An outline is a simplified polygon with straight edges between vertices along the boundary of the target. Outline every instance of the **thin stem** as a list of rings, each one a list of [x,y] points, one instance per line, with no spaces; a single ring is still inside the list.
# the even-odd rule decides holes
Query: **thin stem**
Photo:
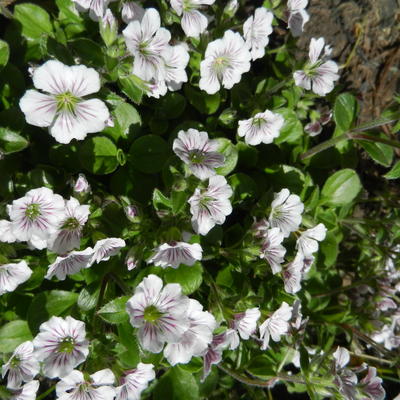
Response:
[[[364,354],[358,354],[353,352],[349,352],[351,355],[356,357],[368,360],[375,361],[379,363],[391,365],[393,364],[393,362],[380,358]]]
[[[48,389],[48,390],[41,394],[35,399],[37,400],[42,400],[44,399],[51,393],[56,389],[56,385],[53,386]]]
[[[131,291],[127,285],[116,275],[112,273],[109,273],[110,276],[120,288],[123,292],[126,296],[127,295],[131,294]]]
[[[340,293],[351,289],[356,288],[366,283],[366,281],[360,281],[350,285],[349,285],[334,289],[327,292],[317,294],[313,294],[312,297],[323,297],[328,296],[334,294]]]

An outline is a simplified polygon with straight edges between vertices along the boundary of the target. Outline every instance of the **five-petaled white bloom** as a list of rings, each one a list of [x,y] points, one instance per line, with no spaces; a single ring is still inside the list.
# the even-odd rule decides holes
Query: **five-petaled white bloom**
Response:
[[[33,341],[35,348],[35,354],[38,360],[44,362],[43,371],[44,375],[50,378],[63,377],[71,372],[74,368],[85,360],[89,352],[89,342],[86,340],[85,323],[68,316],[64,318],[53,316],[47,322],[40,324],[40,331]]]
[[[143,348],[154,353],[159,353],[162,349],[165,342],[172,343],[177,343],[189,326],[189,320],[187,316],[187,311],[189,299],[181,293],[181,286],[178,284],[168,284],[163,287],[163,283],[161,279],[155,275],[151,274],[142,281],[137,287],[134,294],[128,301],[126,307],[133,327],[139,328],[138,335],[139,341]]]
[[[204,180],[216,174],[215,169],[216,168],[223,166],[225,158],[222,154],[218,152],[218,142],[215,140],[209,140],[207,132],[201,132],[195,129],[190,129],[187,131],[180,131],[178,134],[178,138],[173,141],[173,149],[179,158],[186,163],[193,174],[199,179]]]
[[[65,256],[61,257],[57,257],[54,263],[49,266],[45,279],[51,279],[54,275],[60,280],[65,280],[66,276],[69,275],[76,274],[82,270],[91,267],[93,263],[94,250],[90,247],[82,251],[73,251]]]
[[[110,257],[115,255],[119,253],[120,249],[126,246],[125,240],[118,238],[107,238],[97,241],[93,249],[94,254],[93,257],[93,261],[97,263],[104,261],[109,261]]]
[[[284,288],[287,293],[293,294],[298,292],[301,288],[301,282],[303,274],[304,264],[304,257],[299,251],[295,257],[293,261],[282,271],[282,275],[284,282]]]
[[[157,81],[165,79],[166,72],[165,63],[161,53],[167,48],[171,37],[170,32],[166,29],[161,27],[161,21],[159,13],[156,9],[150,8],[146,10],[141,21],[135,20],[130,22],[123,32],[128,49],[134,56],[133,73],[139,77],[147,81],[154,79]]]
[[[206,235],[216,224],[220,225],[224,223],[227,215],[231,214],[232,208],[229,198],[232,196],[233,192],[231,187],[227,183],[226,179],[223,176],[217,175],[209,178],[209,184],[207,189],[203,190],[197,188],[189,200],[190,206],[190,211],[192,215],[192,225],[195,231],[201,235]]]
[[[208,23],[207,17],[197,10],[206,5],[210,5],[214,4],[215,0],[170,0],[172,7],[179,16],[183,15],[182,16],[181,25],[183,30],[188,37],[192,37],[197,38],[206,30]]]
[[[324,240],[326,236],[327,229],[324,224],[321,223],[316,226],[303,232],[298,239],[296,244],[296,248],[305,256],[310,256],[318,251],[319,246],[319,242]]]
[[[80,247],[80,241],[83,227],[88,219],[89,213],[89,205],[81,205],[77,199],[71,197],[69,201],[65,201],[65,214],[59,225],[58,231],[49,239],[47,247],[52,251],[57,253],[63,255],[73,249]]]
[[[139,363],[135,369],[128,374],[122,378],[122,385],[116,388],[116,400],[140,400],[141,392],[147,388],[149,381],[153,380],[155,377],[154,367],[153,364],[149,364]]]
[[[79,11],[89,11],[89,14],[90,18],[96,21],[100,19],[104,16],[106,10],[109,3],[115,0],[73,0],[73,1],[76,5]]]
[[[36,359],[33,352],[34,348],[32,342],[28,341],[19,345],[14,351],[7,363],[2,366],[2,376],[4,379],[7,374],[7,388],[12,389],[19,389],[22,383],[31,381],[40,370],[39,363]]]
[[[10,400],[36,400],[36,394],[39,388],[39,381],[35,380],[32,380],[24,385],[13,393],[13,394],[10,398]]]
[[[273,16],[272,12],[268,11],[265,7],[260,7],[255,10],[254,16],[250,16],[245,22],[243,26],[244,37],[247,45],[251,52],[252,60],[255,60],[261,58],[265,55],[265,48],[269,42],[269,36],[273,30],[272,26]]]
[[[307,90],[312,90],[316,95],[324,96],[333,90],[335,81],[339,79],[338,70],[338,66],[335,62],[330,60],[326,61],[325,59],[330,55],[332,49],[328,46],[325,46],[324,38],[317,39],[313,38],[311,40],[309,54],[309,61],[302,70],[297,71],[293,74],[296,85]],[[324,57],[319,58],[323,50],[324,48]]]
[[[5,293],[14,291],[18,286],[28,280],[32,274],[32,270],[28,267],[27,263],[23,260],[18,263],[12,263],[0,265],[0,295]]]
[[[288,10],[288,26],[291,31],[293,36],[296,37],[300,36],[302,34],[304,26],[310,19],[309,15],[305,9],[308,3],[308,0],[288,0],[287,6]]]
[[[267,144],[272,143],[274,139],[278,137],[284,124],[284,118],[279,114],[267,110],[263,113],[257,113],[254,117],[247,120],[239,121],[238,135],[241,137],[245,137],[245,142],[250,145],[257,145],[261,143]]]
[[[248,309],[241,313],[235,314],[233,324],[234,329],[237,330],[241,338],[245,340],[248,340],[252,334],[256,331],[257,326],[257,322],[261,315],[259,308],[255,306],[255,308]]]
[[[29,124],[41,127],[49,127],[50,134],[60,143],[68,144],[72,139],[83,140],[88,133],[101,132],[110,116],[109,111],[105,104],[100,99],[92,99],[86,100],[82,97],[100,91],[100,77],[96,70],[83,65],[67,66],[56,60],[50,60],[35,70],[33,74],[34,87],[50,94],[44,94],[36,90],[28,90],[21,99],[19,104]]]
[[[56,390],[57,398],[61,400],[113,400],[115,396],[116,391],[114,387],[115,377],[113,373],[110,369],[104,369],[90,375],[87,379],[81,371],[75,370],[71,371],[67,376],[61,378],[61,379],[56,386]]]
[[[282,269],[281,265],[284,261],[284,256],[286,252],[285,247],[281,244],[284,239],[284,235],[278,227],[276,227],[271,229],[267,230],[263,240],[260,257],[264,259],[268,262],[271,267],[273,274],[279,273]]]
[[[276,342],[280,341],[281,336],[287,333],[289,329],[289,321],[292,315],[292,308],[285,302],[283,302],[280,308],[273,313],[271,317],[266,320],[261,324],[259,328],[260,332],[260,338],[263,342],[261,348],[263,350],[267,349],[269,342],[270,338]]]
[[[196,243],[195,244],[191,244],[183,242],[172,242],[168,243],[165,243],[156,248],[154,253],[152,257],[147,260],[147,263],[152,263],[157,266],[160,266],[164,268],[169,267],[178,268],[182,264],[190,266],[194,265],[195,262],[202,259],[202,249],[200,245]]]
[[[240,82],[242,74],[250,70],[251,55],[241,35],[230,30],[227,30],[222,38],[214,41],[208,44],[205,54],[205,59],[201,62],[200,69],[200,77],[199,88],[210,94],[214,94],[220,90],[221,84],[225,89],[230,89],[236,84]]]
[[[189,320],[189,326],[182,336],[178,343],[168,343],[164,350],[164,355],[171,365],[175,365],[179,363],[187,364],[193,356],[201,356],[206,350],[213,339],[213,332],[217,325],[216,321],[213,315],[207,311],[203,311],[203,307],[197,300],[189,299],[189,304],[187,309],[187,313]]]
[[[121,14],[122,20],[127,24],[132,21],[136,20],[140,21],[143,17],[145,10],[135,1],[125,1],[123,4]]]
[[[272,227],[278,227],[286,237],[290,236],[290,232],[297,230],[301,222],[304,206],[299,197],[299,196],[290,193],[288,189],[284,188],[278,193],[274,193],[274,199],[271,204],[271,212],[269,216],[269,222]]]
[[[59,223],[64,216],[64,210],[65,204],[64,200],[60,195],[54,194],[52,190],[45,187],[29,190],[24,197],[14,200],[12,204],[8,206],[8,212],[11,222],[11,231],[17,241],[28,241],[34,248],[42,249],[47,246],[47,240],[57,231]]]

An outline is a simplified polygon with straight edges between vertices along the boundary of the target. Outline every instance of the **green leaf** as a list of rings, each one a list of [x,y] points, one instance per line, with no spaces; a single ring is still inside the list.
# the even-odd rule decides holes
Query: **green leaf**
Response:
[[[176,366],[172,368],[161,377],[154,391],[154,398],[166,400],[197,400],[200,398],[199,393],[199,388],[195,378],[191,373]]]
[[[184,295],[189,295],[196,291],[201,285],[203,280],[203,266],[199,263],[197,263],[192,266],[180,265],[177,269],[171,268],[167,268],[165,271],[164,278],[167,283],[179,283],[182,287],[182,291]]]
[[[82,37],[68,42],[68,47],[72,49],[78,57],[82,59],[81,64],[96,66],[104,68],[104,58],[101,46],[97,43],[87,38]]]
[[[355,97],[348,93],[343,93],[337,97],[334,105],[333,112],[333,117],[336,123],[343,132],[350,130],[352,126],[356,116],[357,107],[357,103]]]
[[[234,191],[234,198],[233,202],[241,203],[247,199],[249,199],[255,195],[257,191],[257,186],[254,180],[247,175],[242,173],[238,173],[229,177],[228,182]]]
[[[162,120],[167,119],[167,120],[172,119],[178,118],[184,111],[186,106],[186,101],[185,97],[175,92],[169,92],[167,95],[162,97],[157,104],[156,114],[158,118]]]
[[[79,308],[84,311],[88,311],[94,308],[96,308],[95,307],[97,303],[100,290],[98,282],[93,282],[93,283],[86,287],[82,289],[79,295],[77,302]]]
[[[381,143],[376,142],[358,141],[358,142],[371,157],[375,161],[379,164],[388,167],[392,164],[393,159],[394,155],[394,151],[392,147],[388,145]]]
[[[360,180],[356,172],[351,169],[345,169],[338,171],[328,178],[323,187],[321,194],[322,203],[332,206],[342,206],[351,203],[359,193],[362,187]]]
[[[75,304],[78,298],[78,294],[73,292],[58,290],[53,290],[49,292],[42,292],[35,296],[31,304],[30,305],[27,313],[29,326],[32,332],[37,332],[41,323],[45,322],[52,316],[59,316],[62,314]]]
[[[141,103],[143,95],[147,92],[147,87],[144,81],[135,75],[131,75],[123,77],[119,77],[119,82],[121,86],[122,92],[131,99],[134,103],[139,104]]]
[[[191,105],[195,107],[200,113],[208,115],[214,114],[218,109],[221,101],[220,94],[218,93],[211,95],[206,94],[204,91],[197,90],[190,85],[184,85],[184,92],[189,101]]]
[[[114,143],[108,138],[101,136],[93,136],[95,137],[90,137],[84,141],[79,150],[80,159],[83,167],[91,173],[101,175],[109,174],[116,170],[118,163],[117,154],[118,150]]]
[[[21,151],[27,147],[29,143],[26,139],[17,133],[12,131],[9,129],[0,127],[0,150],[6,154],[14,153]]]
[[[25,3],[21,4],[17,4],[14,9],[14,19],[18,21],[22,26],[22,35],[28,39],[37,41],[44,35],[52,34],[53,30],[49,14],[41,7],[37,5],[29,3]]]
[[[128,315],[126,311],[126,303],[129,297],[128,296],[124,296],[115,299],[111,301],[105,305],[98,311],[98,315],[103,319],[108,322],[114,324],[119,324],[128,321]]]
[[[172,206],[170,199],[163,194],[160,190],[156,189],[153,192],[153,207],[158,211],[166,208],[170,209]]]
[[[274,140],[275,144],[279,144],[287,142],[291,143],[296,141],[298,139],[303,135],[303,128],[302,124],[293,110],[287,109],[280,109],[275,112],[283,116],[285,121],[280,133],[279,137]]]
[[[125,347],[126,351],[119,354],[119,360],[123,363],[125,368],[133,368],[137,365],[140,360],[140,351],[138,343],[136,334],[134,329],[129,322],[125,322],[118,325],[118,335],[120,343]]]
[[[8,62],[9,58],[9,48],[8,43],[2,40],[0,40],[0,67],[1,67],[5,66]]]
[[[262,355],[252,358],[250,365],[246,369],[253,375],[265,379],[269,379],[277,375],[276,374],[273,369],[273,367],[276,363],[267,356]]]
[[[121,103],[117,105],[113,112],[114,116],[114,121],[115,125],[119,128],[122,134],[126,136],[129,132],[130,125],[141,125],[141,118],[138,112],[135,107],[130,104],[121,102]]]
[[[188,195],[183,191],[173,191],[171,197],[172,211],[175,215],[181,212],[185,207],[187,203]]]
[[[388,173],[383,176],[387,179],[398,179],[400,176],[400,161],[397,161],[396,163]]]
[[[163,169],[165,163],[168,157],[169,147],[167,143],[160,137],[156,135],[147,135],[139,138],[133,143],[129,152],[131,159],[130,161],[132,166],[136,169],[142,172],[151,174],[159,172]]]
[[[232,171],[234,170],[237,164],[238,160],[238,151],[236,147],[229,139],[223,138],[217,138],[218,146],[218,151],[224,155],[225,161],[223,166],[216,169],[217,173],[224,176],[228,175]]]
[[[13,352],[16,347],[20,344],[24,342],[32,339],[32,335],[29,329],[28,322],[20,320],[16,320],[8,323],[4,325],[0,328],[0,353],[9,353]]]

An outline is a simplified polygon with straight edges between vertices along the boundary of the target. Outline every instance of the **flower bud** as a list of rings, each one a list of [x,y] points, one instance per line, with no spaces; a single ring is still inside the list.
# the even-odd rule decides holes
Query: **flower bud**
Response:
[[[111,46],[117,38],[118,32],[118,26],[117,21],[112,13],[110,9],[107,9],[99,24],[100,26],[100,33],[103,40],[107,47]]]
[[[132,1],[128,1],[123,4],[122,9],[121,15],[124,22],[127,24],[132,21],[137,20],[141,20],[144,14],[144,9],[138,4]]]
[[[79,174],[79,176],[75,183],[73,187],[74,192],[77,193],[81,194],[85,194],[90,192],[90,186],[84,174]]]

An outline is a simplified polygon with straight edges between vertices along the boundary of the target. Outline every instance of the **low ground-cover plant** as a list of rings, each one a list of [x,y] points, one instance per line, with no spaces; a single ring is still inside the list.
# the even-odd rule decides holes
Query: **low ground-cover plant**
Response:
[[[397,189],[391,182],[400,176],[395,135],[399,128],[396,102],[380,119],[358,124],[359,101],[340,86],[340,66],[331,58],[332,50],[322,37],[311,39],[307,55],[302,55],[295,43],[309,19],[306,0],[272,1],[159,0],[155,1],[60,0],[3,4],[3,39],[0,43],[0,152],[0,213],[0,349],[3,361],[0,398],[29,399],[224,399],[286,398],[287,393],[303,393],[311,399],[384,399],[399,382],[400,315],[398,311],[400,279],[397,263],[400,231]]]

